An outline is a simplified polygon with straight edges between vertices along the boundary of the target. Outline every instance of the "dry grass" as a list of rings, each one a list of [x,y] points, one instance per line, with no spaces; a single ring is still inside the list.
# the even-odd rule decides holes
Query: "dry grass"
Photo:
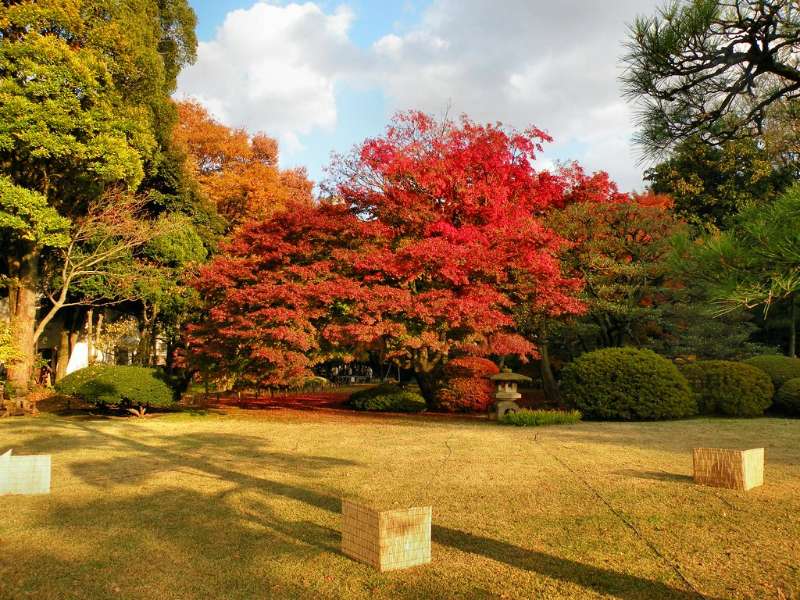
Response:
[[[276,410],[201,416],[174,415],[145,420],[103,420],[43,416],[0,421],[0,450],[12,446],[17,454],[53,453],[53,488],[50,497],[0,497],[0,598],[133,598],[138,599],[361,598],[793,598],[800,592],[800,420],[704,420],[639,424],[590,423],[533,430],[498,426],[487,422],[416,418],[345,417],[338,415]],[[430,565],[382,575],[340,554],[340,496],[358,495],[383,506],[433,506],[433,561]],[[695,486],[690,480],[692,446],[763,447],[767,452],[766,486],[746,493]]]

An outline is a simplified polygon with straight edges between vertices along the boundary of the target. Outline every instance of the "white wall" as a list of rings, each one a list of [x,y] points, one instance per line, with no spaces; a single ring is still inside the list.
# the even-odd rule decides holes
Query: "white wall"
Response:
[[[69,359],[66,373],[68,374],[85,367],[89,366],[88,355],[88,345],[86,341],[78,341],[75,345]],[[95,348],[95,352],[96,362],[104,362],[106,357],[103,352]]]

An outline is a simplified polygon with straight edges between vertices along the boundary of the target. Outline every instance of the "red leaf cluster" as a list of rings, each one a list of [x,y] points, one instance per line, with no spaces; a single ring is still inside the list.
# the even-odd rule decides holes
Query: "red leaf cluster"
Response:
[[[479,412],[486,411],[493,402],[495,387],[488,377],[500,372],[495,363],[487,359],[478,357],[459,357],[448,362],[444,369],[445,380],[441,388],[437,391],[436,400],[437,408],[451,412]]]
[[[534,127],[521,133],[498,124],[478,125],[467,119],[437,121],[421,112],[399,114],[381,138],[367,140],[350,155],[337,157],[331,169],[330,198],[315,206],[299,204],[264,221],[252,221],[243,225],[221,255],[204,269],[196,285],[208,304],[206,319],[190,328],[189,343],[197,362],[209,369],[226,369],[245,380],[273,386],[305,372],[316,361],[367,350],[425,374],[444,364],[451,353],[535,355],[535,346],[514,331],[512,309],[521,302],[544,314],[554,316],[581,312],[580,280],[563,275],[559,256],[569,244],[541,222],[540,215],[551,208],[564,206],[579,189],[575,182],[587,177],[568,168],[554,174],[533,168],[535,154],[548,137]],[[597,190],[605,185],[607,197],[617,192],[608,179],[592,181]]]

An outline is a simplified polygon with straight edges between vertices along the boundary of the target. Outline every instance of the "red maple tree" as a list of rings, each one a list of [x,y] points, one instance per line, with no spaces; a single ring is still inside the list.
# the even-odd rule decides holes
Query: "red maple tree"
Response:
[[[535,170],[533,160],[548,136],[535,127],[521,132],[496,124],[478,125],[468,119],[439,121],[419,112],[398,114],[383,136],[365,141],[349,155],[335,158],[327,188],[331,196],[316,207],[300,205],[264,221],[245,223],[222,255],[204,269],[196,285],[208,304],[207,318],[189,329],[190,353],[209,370],[228,370],[244,383],[275,386],[301,376],[317,361],[369,351],[414,371],[425,399],[434,399],[436,375],[451,355],[518,355],[526,359],[537,354],[533,344],[515,332],[512,308],[526,302],[541,313],[556,316],[581,312],[580,280],[563,275],[559,256],[567,242],[542,224],[540,216],[553,207],[562,207],[575,189],[568,169],[555,173]]]

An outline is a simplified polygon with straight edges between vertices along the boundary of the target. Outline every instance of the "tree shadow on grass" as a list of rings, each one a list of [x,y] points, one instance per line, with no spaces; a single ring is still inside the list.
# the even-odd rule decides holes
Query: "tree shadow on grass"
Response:
[[[704,417],[683,420],[643,422],[617,422],[587,421],[577,426],[542,432],[542,437],[566,448],[584,450],[587,446],[616,447],[675,455],[679,460],[691,462],[691,450],[697,447],[728,448],[745,448],[766,447],[770,462],[793,465],[800,461],[800,450],[794,442],[800,433],[800,422],[774,418],[736,419],[717,417]]]
[[[12,561],[0,557],[0,573],[10,595],[1,597],[23,597],[27,591],[34,597],[112,598],[259,598],[340,597],[332,591],[315,591],[303,585],[303,564],[321,554],[336,553],[339,535],[334,530],[306,520],[289,521],[274,513],[268,504],[258,504],[258,511],[242,513],[239,502],[228,501],[219,494],[207,494],[180,488],[171,488],[119,498],[108,494],[101,499],[86,503],[56,502],[41,525],[60,533],[48,547],[28,547]]]
[[[594,566],[523,548],[509,543],[447,527],[435,525],[432,528],[432,538],[436,543],[501,562],[513,567],[536,573],[551,578],[579,585],[585,589],[623,599],[658,599],[695,600],[704,598],[710,600],[710,596],[704,596],[694,592],[673,587],[661,582],[654,581],[632,575]]]
[[[287,597],[296,592],[309,590],[297,588],[281,571],[273,580],[247,556],[263,556],[266,548],[272,561],[286,555],[301,568],[304,562],[321,553],[339,555],[339,532],[309,518],[304,512],[294,521],[277,512],[272,502],[276,497],[294,500],[323,511],[319,520],[328,521],[341,510],[339,491],[288,483],[239,471],[238,462],[263,461],[274,469],[293,468],[293,474],[313,480],[315,473],[330,466],[355,465],[359,463],[335,458],[268,452],[266,439],[225,434],[153,435],[151,431],[134,437],[118,435],[77,422],[71,426],[82,432],[82,441],[125,455],[113,460],[76,463],[72,471],[88,485],[97,485],[97,476],[105,476],[107,485],[124,481],[114,476],[114,463],[119,460],[152,466],[130,474],[139,485],[161,471],[189,471],[191,475],[219,479],[227,488],[209,495],[184,486],[116,500],[110,492],[101,500],[82,505],[57,504],[48,512],[47,527],[85,527],[88,540],[104,531],[123,528],[125,556],[120,557],[119,539],[103,539],[94,551],[105,557],[105,569],[124,568],[133,574],[136,555],[153,553],[153,546],[169,548],[180,564],[206,563],[209,558],[241,557],[241,568],[229,562],[229,572],[218,573],[218,586],[207,591],[218,594],[223,589],[229,598],[250,597],[239,577],[259,577],[263,592],[277,585],[274,597]],[[523,548],[506,542],[439,525],[433,527],[433,542],[590,590],[626,600],[635,598],[696,599],[696,593],[640,577]],[[419,590],[397,588],[395,597],[419,596]],[[182,571],[175,577],[188,578],[194,574]]]
[[[690,484],[694,481],[691,475],[672,473],[664,471],[646,471],[631,469],[626,469],[617,471],[613,474],[640,479],[670,482],[676,482]]]
[[[207,494],[184,488],[167,488],[118,499],[111,495],[86,503],[57,502],[49,512],[43,526],[66,534],[54,540],[54,547],[26,552],[21,564],[0,562],[0,574],[6,570],[6,582],[18,581],[19,591],[27,590],[46,598],[55,582],[75,586],[82,592],[65,595],[91,598],[112,596],[110,586],[121,586],[121,597],[137,596],[132,587],[137,581],[166,597],[284,598],[297,597],[336,598],[353,588],[344,579],[356,576],[363,585],[376,585],[397,598],[425,597],[412,578],[407,582],[394,575],[374,575],[369,567],[352,562],[341,554],[339,529],[324,524],[339,513],[340,499],[322,491],[261,479],[258,484],[234,499],[229,491]],[[696,599],[700,595],[663,583],[522,548],[514,544],[435,524],[431,535],[435,543],[595,592],[623,599]],[[323,511],[317,520],[303,511],[296,520],[286,518],[274,503],[275,496],[293,499]],[[75,541],[91,543],[90,558],[71,548]],[[331,569],[329,573],[310,570],[307,564],[320,560]]]

